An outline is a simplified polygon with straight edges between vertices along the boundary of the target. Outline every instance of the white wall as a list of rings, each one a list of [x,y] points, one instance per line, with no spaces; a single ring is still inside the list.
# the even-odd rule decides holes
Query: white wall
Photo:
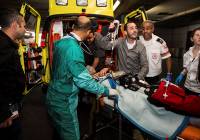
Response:
[[[192,31],[194,29],[198,27],[200,27],[200,20],[199,22],[194,24],[194,25],[187,26],[175,28],[163,28],[155,27],[155,34],[159,36],[165,40],[166,41],[172,55],[173,63],[172,70],[173,76],[173,80],[175,80],[175,79],[182,69],[183,66],[182,65],[183,61],[182,58],[185,51],[186,45],[187,35],[188,31]],[[167,75],[166,74],[166,66],[163,62],[163,76]]]
[[[174,57],[179,57],[183,56],[184,51],[185,52],[187,36],[188,31],[192,31],[194,29],[198,27],[200,27],[200,20],[199,23],[197,23],[193,25],[181,27],[175,28],[163,28],[163,27],[161,28],[157,27],[155,31],[155,34],[159,36],[164,39],[167,43],[169,48],[170,48],[170,50],[173,54]]]

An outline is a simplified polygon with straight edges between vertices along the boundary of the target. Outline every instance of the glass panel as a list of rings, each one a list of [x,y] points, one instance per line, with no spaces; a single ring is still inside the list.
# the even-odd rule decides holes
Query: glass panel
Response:
[[[26,10],[25,20],[26,24],[26,29],[30,31],[35,31],[36,24],[37,20],[37,16],[36,18],[30,11]]]

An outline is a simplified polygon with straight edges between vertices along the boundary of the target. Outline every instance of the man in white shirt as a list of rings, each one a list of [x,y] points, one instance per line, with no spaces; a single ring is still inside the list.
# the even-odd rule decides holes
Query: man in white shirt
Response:
[[[148,20],[147,20],[142,23],[143,28],[143,32],[142,30],[143,35],[139,37],[140,40],[145,47],[146,49],[147,57],[149,65],[149,71],[145,78],[145,79],[150,85],[158,83],[160,79],[160,75],[162,71],[162,59],[164,59],[166,60],[167,68],[167,77],[166,79],[170,81],[172,80],[172,76],[171,69],[172,64],[171,55],[165,41],[159,37],[153,34],[154,30],[154,24],[152,21]]]

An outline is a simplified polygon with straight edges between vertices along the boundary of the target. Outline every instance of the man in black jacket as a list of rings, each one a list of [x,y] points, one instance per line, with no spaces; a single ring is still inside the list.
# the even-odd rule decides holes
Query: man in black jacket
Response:
[[[20,62],[20,58],[18,52],[18,46],[15,42],[23,37],[25,32],[25,23],[24,19],[16,10],[10,9],[1,9],[0,12],[0,28],[1,26],[0,35],[0,139],[11,140],[18,140],[19,138],[20,133],[21,129],[20,130],[19,113],[19,107],[20,101],[22,97],[22,94],[25,88],[25,76],[22,68]]]

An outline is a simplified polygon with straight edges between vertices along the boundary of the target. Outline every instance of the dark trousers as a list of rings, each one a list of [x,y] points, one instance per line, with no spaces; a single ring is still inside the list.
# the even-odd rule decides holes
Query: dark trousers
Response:
[[[145,81],[151,85],[158,85],[160,81],[160,75],[156,75],[158,76],[150,77],[145,77]]]
[[[20,120],[21,119],[16,118],[18,119],[13,120],[12,125],[10,127],[4,128],[0,128],[0,140],[22,140],[22,139],[21,135],[22,131]]]

